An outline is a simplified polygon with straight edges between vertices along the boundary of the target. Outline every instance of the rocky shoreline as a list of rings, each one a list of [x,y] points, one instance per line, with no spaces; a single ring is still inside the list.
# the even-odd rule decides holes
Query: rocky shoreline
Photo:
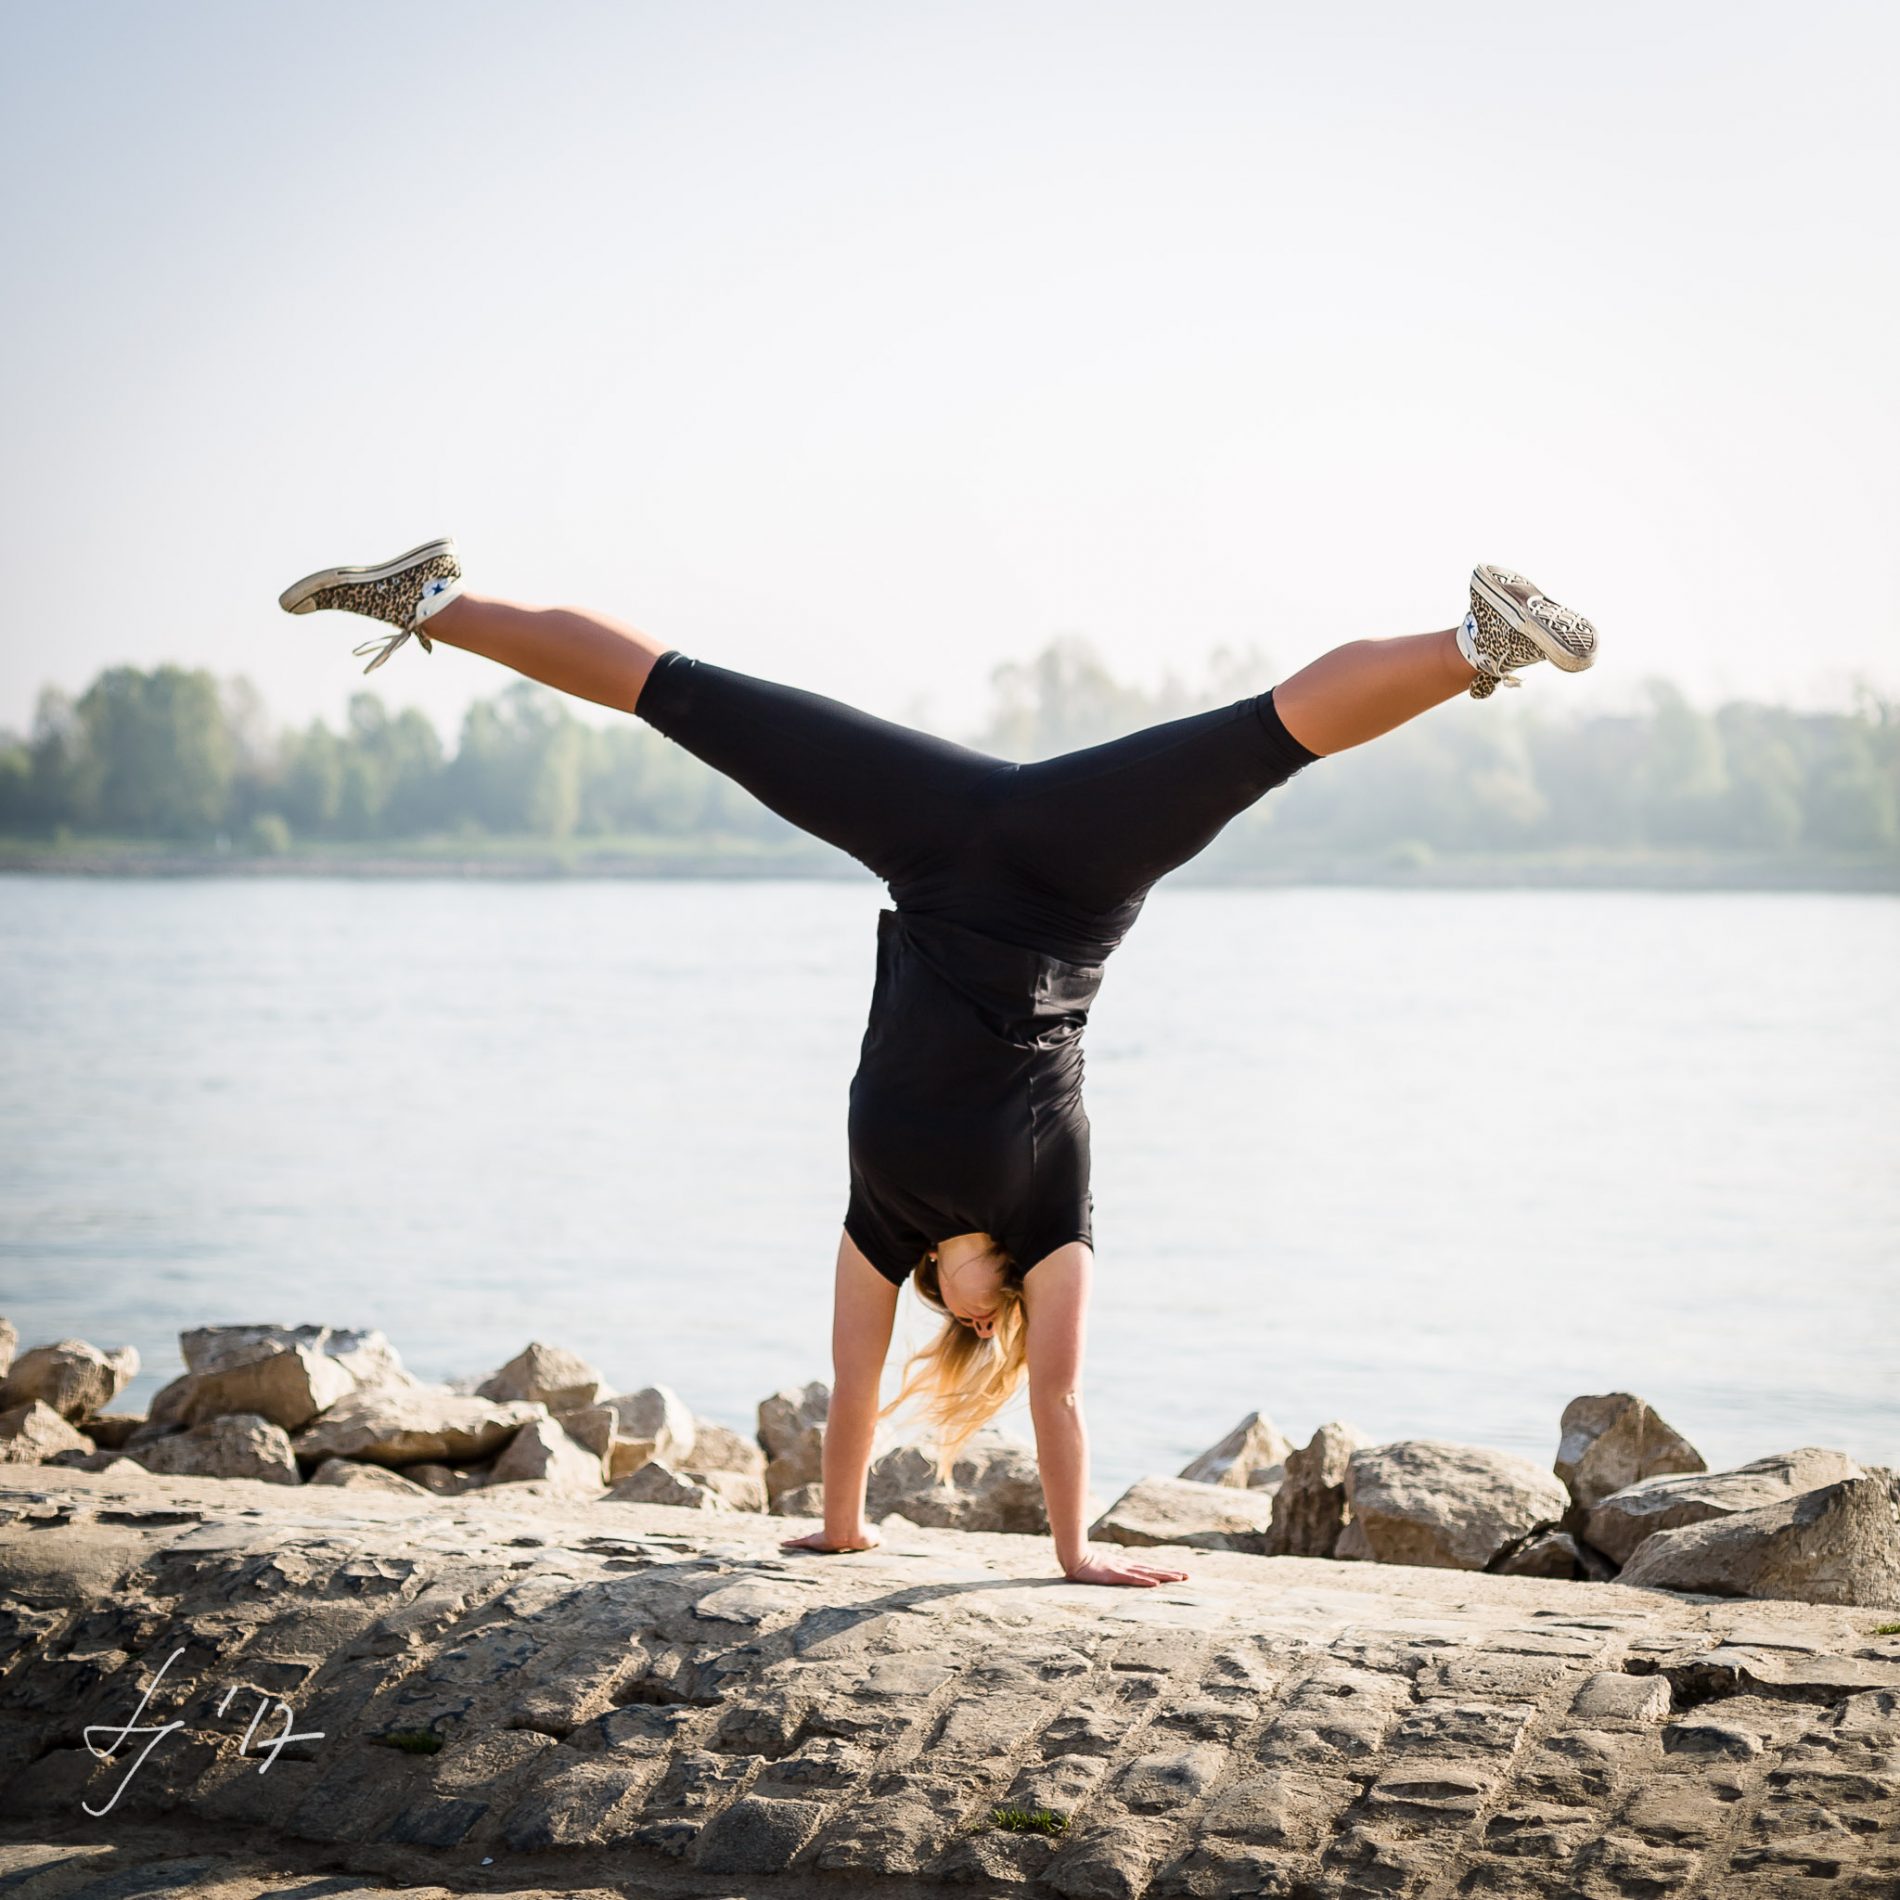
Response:
[[[815,1495],[827,1392],[817,1383],[768,1397],[754,1438],[699,1419],[666,1387],[616,1395],[574,1354],[537,1343],[486,1377],[425,1386],[376,1333],[256,1325],[186,1334],[186,1370],[140,1418],[111,1411],[137,1356],[58,1341],[13,1358],[0,1402],[0,1892],[10,1900],[448,1899],[451,1894],[941,1899],[1031,1891],[1086,1900],[1467,1896],[1890,1896],[1900,1889],[1900,1647],[1892,1475],[1813,1449],[1717,1474],[1641,1400],[1613,1394],[1569,1407],[1552,1472],[1490,1450],[1418,1440],[1370,1446],[1336,1423],[1296,1448],[1254,1413],[1177,1476],[1144,1480],[1101,1514],[1095,1537],[1187,1547],[1189,1581],[1146,1591],[1071,1585],[1054,1572],[1029,1450],[991,1437],[941,1486],[918,1445],[886,1444],[876,1458],[878,1549],[833,1556],[780,1548]]]
[[[202,1327],[180,1335],[185,1373],[157,1393],[144,1417],[110,1409],[140,1364],[133,1346],[108,1352],[74,1338],[18,1351],[13,1327],[0,1318],[0,1461],[137,1475],[208,1477],[454,1496],[508,1485],[562,1498],[804,1518],[823,1515],[822,1457],[829,1388],[818,1380],[762,1399],[753,1437],[698,1416],[666,1385],[615,1394],[596,1367],[571,1350],[535,1341],[493,1372],[437,1385],[415,1379],[381,1332],[277,1323]],[[1868,1607],[1900,1607],[1900,1476],[1825,1447],[1797,1447],[1721,1473],[1638,1396],[1582,1395],[1563,1411],[1551,1470],[1497,1450],[1421,1438],[1373,1444],[1347,1422],[1330,1421],[1298,1448],[1257,1410],[1175,1475],[1143,1478],[1097,1515],[1089,1536],[1107,1542],[1430,1567]],[[928,1446],[880,1436],[867,1483],[867,1516],[964,1531],[1035,1534],[1048,1528],[1032,1446],[986,1429],[940,1484]]]

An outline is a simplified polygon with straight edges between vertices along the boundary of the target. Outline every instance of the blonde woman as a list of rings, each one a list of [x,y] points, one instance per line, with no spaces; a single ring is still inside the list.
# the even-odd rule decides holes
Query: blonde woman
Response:
[[[849,1194],[835,1270],[832,1392],[824,1451],[824,1527],[787,1546],[829,1552],[868,1549],[880,1540],[864,1515],[865,1486],[877,1418],[920,1394],[938,1431],[941,1468],[1026,1380],[1055,1554],[1067,1578],[1104,1585],[1155,1586],[1187,1572],[1088,1547],[1083,1357],[1093,1259],[1088,1120],[1082,1103],[1082,1032],[1108,957],[1129,932],[1153,883],[1201,851],[1232,818],[1315,759],[1368,741],[1461,692],[1482,698],[1538,659],[1575,673],[1594,663],[1596,630],[1506,569],[1476,568],[1465,621],[1441,632],[1353,642],[1329,651],[1266,693],[1039,763],[1018,765],[873,717],[835,700],[723,669],[591,611],[524,606],[467,592],[453,541],[442,539],[376,566],[326,569],[287,589],[280,603],[293,614],[333,607],[373,617],[392,629],[359,647],[375,669],[412,634],[474,652],[563,691],[638,716],[793,823],[849,853],[886,883],[894,907],[880,913],[875,987],[848,1112]],[[880,1408],[880,1380],[905,1282],[945,1320],[934,1341],[908,1361],[899,1394]]]

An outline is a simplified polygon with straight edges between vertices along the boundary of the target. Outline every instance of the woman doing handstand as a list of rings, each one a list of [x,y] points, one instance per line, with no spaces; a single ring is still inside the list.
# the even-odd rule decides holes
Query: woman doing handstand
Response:
[[[286,590],[280,604],[295,614],[333,607],[371,616],[393,629],[362,645],[373,670],[412,634],[477,653],[560,690],[640,717],[796,825],[852,855],[886,883],[894,908],[880,912],[875,985],[848,1113],[849,1192],[834,1279],[833,1384],[823,1450],[824,1529],[787,1544],[826,1552],[870,1548],[880,1540],[865,1516],[865,1487],[878,1418],[920,1392],[938,1429],[940,1469],[1026,1379],[1055,1555],[1072,1581],[1146,1586],[1185,1577],[1182,1570],[1091,1552],[1086,1539],[1087,1441],[1081,1402],[1085,1318],[1093,1263],[1088,1120],[1082,1104],[1082,1032],[1108,956],[1126,936],[1154,882],[1199,853],[1232,818],[1315,759],[1368,741],[1461,692],[1483,698],[1538,659],[1578,672],[1595,661],[1595,628],[1507,569],[1477,567],[1460,627],[1337,646],[1263,694],[1035,764],[1013,764],[866,714],[830,698],[719,668],[591,611],[523,606],[466,591],[454,542],[443,538],[379,565],[321,570]],[[898,1395],[880,1409],[881,1375],[904,1282],[945,1319],[937,1339],[910,1359]]]

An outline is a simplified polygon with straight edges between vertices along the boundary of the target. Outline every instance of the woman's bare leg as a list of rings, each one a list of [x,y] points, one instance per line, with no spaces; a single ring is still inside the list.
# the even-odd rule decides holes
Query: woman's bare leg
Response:
[[[1273,688],[1273,703],[1289,733],[1309,750],[1322,756],[1359,745],[1468,690],[1476,670],[1461,656],[1455,628],[1436,633],[1355,641],[1333,649]]]
[[[530,607],[465,592],[430,617],[423,627],[429,637],[480,655],[569,694],[629,713],[634,712],[641,690],[656,660],[669,649],[665,644],[633,628],[590,611],[561,607]]]

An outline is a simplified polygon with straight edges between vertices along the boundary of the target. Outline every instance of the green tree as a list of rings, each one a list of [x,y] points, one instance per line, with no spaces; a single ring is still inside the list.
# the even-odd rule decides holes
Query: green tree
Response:
[[[148,674],[131,667],[114,667],[99,675],[76,705],[80,736],[74,786],[75,818],[88,827],[113,834],[188,839],[208,838],[224,825],[236,759],[216,682],[208,672],[165,665]]]

